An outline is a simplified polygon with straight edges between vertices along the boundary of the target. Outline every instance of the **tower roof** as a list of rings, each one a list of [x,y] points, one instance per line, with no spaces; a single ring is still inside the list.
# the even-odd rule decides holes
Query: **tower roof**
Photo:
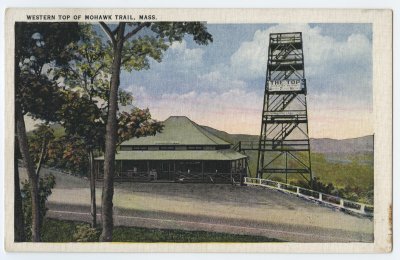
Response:
[[[164,127],[161,133],[158,133],[154,136],[150,136],[138,138],[133,138],[122,143],[121,146],[132,145],[231,145],[227,142],[209,132],[185,116],[171,116],[163,122]]]

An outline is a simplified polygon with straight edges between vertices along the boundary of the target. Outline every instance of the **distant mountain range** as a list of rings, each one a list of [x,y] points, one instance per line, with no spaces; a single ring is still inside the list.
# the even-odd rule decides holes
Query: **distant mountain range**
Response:
[[[373,138],[372,134],[367,136],[362,137],[347,139],[339,140],[327,138],[315,139],[310,140],[311,144],[311,148],[313,152],[322,153],[354,153],[369,152],[373,152],[374,145],[373,144]]]
[[[321,138],[310,138],[312,152],[319,153],[328,154],[332,154],[336,153],[341,154],[349,154],[358,153],[373,152],[373,136],[371,135],[362,137],[346,139],[337,140],[339,139]],[[234,145],[240,141],[253,141],[257,142],[259,138],[257,135],[235,134],[230,134],[226,132],[215,129],[211,127],[205,126],[201,126],[201,127],[220,138]],[[64,128],[58,124],[57,124],[51,126],[54,130],[56,136],[60,136],[64,134]],[[32,132],[29,132],[28,135],[32,134]]]
[[[373,136],[371,135],[355,138],[336,140],[338,139],[322,138],[310,138],[311,148],[312,152],[318,153],[329,154],[333,153],[348,154],[356,153],[373,152]],[[206,130],[230,143],[235,144],[241,141],[258,141],[259,136],[255,135],[235,134],[230,134],[226,132],[222,131],[206,126],[201,126]]]

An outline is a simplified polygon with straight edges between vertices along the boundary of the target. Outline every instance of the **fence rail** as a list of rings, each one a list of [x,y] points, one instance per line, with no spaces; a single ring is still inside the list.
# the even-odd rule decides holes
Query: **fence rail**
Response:
[[[265,179],[245,177],[243,182],[248,185],[267,187],[269,188],[278,190],[304,198],[326,204],[327,205],[342,209],[346,211],[354,212],[362,215],[369,216],[373,216],[374,209],[374,205],[365,204],[344,199],[339,197],[308,189],[288,184]]]

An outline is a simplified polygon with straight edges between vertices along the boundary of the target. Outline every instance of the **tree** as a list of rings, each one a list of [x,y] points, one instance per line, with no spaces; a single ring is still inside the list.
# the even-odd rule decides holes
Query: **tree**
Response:
[[[14,146],[14,238],[15,242],[22,242],[26,241],[25,226],[25,222],[22,204],[22,199],[20,187],[19,169],[19,165],[18,161],[21,157],[20,152],[19,154],[19,149],[16,138],[15,137]]]
[[[79,28],[77,23],[16,23],[15,28],[15,65],[14,69],[15,77],[15,111],[16,133],[23,163],[27,171],[30,184],[32,216],[32,241],[36,242],[40,241],[40,214],[39,210],[38,177],[35,172],[34,164],[29,152],[28,142],[24,119],[25,114],[48,121],[56,120],[57,116],[55,112],[62,103],[62,96],[56,83],[46,69],[46,65],[51,63],[55,66],[63,64],[70,58],[65,51],[65,46],[71,42],[79,39]]]
[[[46,202],[48,198],[52,193],[52,189],[55,184],[55,179],[54,175],[50,174],[43,177],[39,178],[38,184],[39,196],[39,221],[40,229],[42,228],[45,216],[47,211]],[[22,184],[23,186],[21,191],[22,195],[22,199],[23,211],[25,219],[25,232],[27,239],[31,239],[32,233],[31,223],[32,219],[31,215],[32,213],[31,187],[30,189],[31,183],[26,180]]]
[[[113,219],[113,200],[114,186],[113,182],[115,167],[115,156],[117,140],[117,126],[118,94],[121,67],[129,71],[134,69],[139,70],[149,68],[148,56],[159,62],[162,60],[162,54],[168,47],[168,43],[182,40],[185,34],[191,34],[195,42],[199,44],[206,44],[212,40],[212,36],[207,31],[205,24],[197,22],[168,22],[152,23],[148,22],[140,23],[130,23],[120,22],[114,28],[102,22],[99,23],[107,35],[112,49],[111,81],[108,99],[108,106],[109,106],[106,124],[105,149],[104,162],[104,175],[102,201],[102,232],[100,237],[100,241],[112,241]]]
[[[48,157],[48,153],[49,145],[55,138],[54,131],[49,125],[45,124],[40,124],[37,129],[34,130],[32,134],[28,140],[30,153],[36,165],[36,169],[35,174],[39,177],[41,167],[44,164]]]
[[[108,102],[107,97],[109,92],[110,80],[109,70],[110,66],[110,46],[102,41],[102,40],[93,29],[91,25],[81,25],[83,34],[80,41],[69,46],[70,55],[74,57],[74,60],[70,61],[68,65],[56,71],[57,75],[63,78],[64,88],[71,90],[66,96],[68,101],[62,108],[62,124],[66,131],[67,135],[76,140],[79,140],[84,145],[87,152],[91,195],[91,205],[92,227],[96,227],[96,203],[95,190],[94,155],[94,149],[104,150],[105,124],[106,118],[108,111]],[[149,111],[135,108],[132,111],[119,113],[117,120],[123,122],[124,126],[121,126],[118,133],[118,140],[123,141],[132,137],[136,137],[152,135],[161,130],[161,124],[151,119]],[[131,94],[125,91],[119,90],[118,99],[119,104],[123,106],[131,105],[133,98]],[[72,160],[73,153],[65,152]]]

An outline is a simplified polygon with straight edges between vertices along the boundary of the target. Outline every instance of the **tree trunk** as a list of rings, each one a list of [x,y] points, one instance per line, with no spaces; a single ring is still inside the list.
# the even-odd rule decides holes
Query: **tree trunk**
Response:
[[[37,175],[36,175],[33,162],[31,157],[30,157],[26,132],[25,124],[22,112],[18,104],[16,104],[15,112],[16,116],[16,125],[18,141],[21,154],[24,165],[27,171],[31,189],[32,219],[32,242],[40,242],[40,223],[39,204],[38,181]]]
[[[121,60],[125,27],[125,23],[120,23],[117,34],[116,41],[113,47],[113,55],[114,59],[112,64],[111,73],[112,71],[110,87],[108,116],[107,118],[105,142],[104,169],[104,175],[102,195],[102,233],[99,241],[106,242],[112,241],[113,221],[113,201],[114,185],[113,181],[115,168],[115,158],[117,135],[117,119],[116,115],[118,107],[118,90],[120,78]]]
[[[15,150],[14,163],[14,241],[17,242],[22,242],[26,241],[24,218],[24,216],[22,206],[22,200],[20,188],[20,183],[18,165],[18,160],[17,153]],[[18,145],[15,143],[14,147],[18,150]]]
[[[38,162],[36,170],[36,174],[39,180],[39,175],[42,165],[45,160],[46,155],[47,151],[47,149],[46,149],[48,144],[47,143],[46,139],[44,139],[42,143],[42,148],[41,150],[39,162]]]
[[[94,159],[93,152],[90,148],[89,154],[90,182],[90,187],[91,201],[91,205],[92,227],[95,228],[97,224],[97,220],[96,201],[96,195],[95,184],[96,184],[95,180],[94,163]]]

